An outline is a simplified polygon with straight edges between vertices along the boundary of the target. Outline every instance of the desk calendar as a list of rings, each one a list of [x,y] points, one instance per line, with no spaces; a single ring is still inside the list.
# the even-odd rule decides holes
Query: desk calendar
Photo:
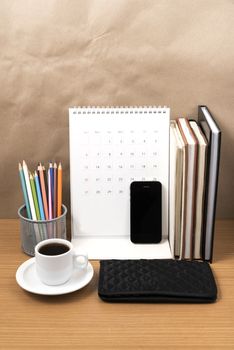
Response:
[[[169,171],[169,134],[170,112],[169,108],[143,107],[112,107],[80,107],[69,109],[70,160],[71,205],[72,227],[72,235],[74,243],[81,249],[85,249],[88,253],[90,258],[140,258],[171,257],[168,241],[168,193]],[[162,185],[162,227],[163,239],[160,244],[142,245],[133,244],[130,240],[130,183],[134,181],[160,181]]]

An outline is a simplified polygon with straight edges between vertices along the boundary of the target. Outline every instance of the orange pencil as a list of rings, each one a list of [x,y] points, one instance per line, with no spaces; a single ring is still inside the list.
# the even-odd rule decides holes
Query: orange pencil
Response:
[[[50,219],[49,218],[48,211],[48,205],[46,193],[45,184],[43,168],[40,162],[40,166],[39,164],[38,169],[40,180],[41,189],[43,202],[44,211],[46,220]]]
[[[62,212],[62,168],[61,163],[59,163],[57,175],[57,216],[60,216]]]

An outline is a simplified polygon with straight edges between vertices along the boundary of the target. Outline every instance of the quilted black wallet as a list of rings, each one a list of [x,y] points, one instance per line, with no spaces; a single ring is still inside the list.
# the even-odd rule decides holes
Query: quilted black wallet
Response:
[[[207,303],[214,302],[217,297],[217,289],[211,268],[207,262],[172,260],[147,260],[144,259],[140,260],[100,260],[100,268],[98,292],[101,299],[105,301],[116,302],[158,302]]]

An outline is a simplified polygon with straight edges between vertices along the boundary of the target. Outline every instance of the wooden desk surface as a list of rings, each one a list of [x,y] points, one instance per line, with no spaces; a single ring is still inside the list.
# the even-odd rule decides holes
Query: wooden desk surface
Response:
[[[1,283],[0,296],[0,349],[106,349],[132,349],[161,348],[175,349],[179,348],[192,349],[208,349],[234,348],[234,221],[218,221],[216,225],[216,232],[214,261],[212,266],[217,283],[219,296],[218,301],[214,304],[187,305],[181,304],[112,304],[103,302],[98,298],[97,290],[99,262],[92,262],[96,273],[90,284],[81,290],[67,295],[50,297],[31,294],[21,289],[17,284],[15,278],[15,273],[19,265],[30,257],[20,251],[18,220],[0,220],[1,251],[0,258]]]

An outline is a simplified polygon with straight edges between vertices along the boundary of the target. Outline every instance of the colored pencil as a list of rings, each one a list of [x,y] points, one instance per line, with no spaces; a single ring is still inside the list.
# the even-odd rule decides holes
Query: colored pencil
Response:
[[[62,167],[61,163],[59,163],[57,177],[57,216],[60,216],[62,212]]]
[[[47,173],[44,165],[42,165],[43,172],[44,176],[45,186],[46,193],[48,193],[48,189],[47,178]]]
[[[23,169],[24,175],[27,191],[30,207],[31,215],[33,220],[37,220],[36,213],[35,209],[34,204],[32,193],[29,177],[27,165],[25,161],[23,159]]]
[[[35,185],[34,179],[31,173],[30,172],[29,179],[30,177],[30,182],[33,198],[36,214],[37,221],[38,220],[40,220],[40,215],[38,202],[37,197]]]
[[[43,168],[41,164],[38,167],[40,182],[42,197],[43,201],[43,205],[45,217],[46,221],[47,220],[49,219],[48,208],[47,196],[46,192],[45,181]]]
[[[53,217],[55,218],[57,215],[57,165],[58,164],[54,163],[53,170]]]
[[[62,166],[60,161],[58,167],[56,162],[49,162],[49,167],[47,172],[44,166],[40,163],[38,163],[37,170],[31,174],[28,169],[27,165],[25,161],[23,161],[23,164],[19,163],[19,172],[21,184],[22,189],[28,218],[34,220],[50,220],[62,215]],[[46,181],[48,185],[46,190]],[[43,176],[45,172],[47,176]]]
[[[34,177],[36,187],[36,191],[37,195],[39,208],[40,214],[40,216],[41,220],[45,220],[45,216],[44,213],[42,197],[41,190],[40,186],[39,179],[37,172],[35,170]]]
[[[52,218],[52,203],[51,188],[51,173],[49,168],[48,170],[48,200],[49,216],[49,220],[53,219]]]
[[[20,162],[19,165],[19,171],[21,183],[24,199],[26,207],[27,215],[30,220],[32,218],[31,214],[29,201],[27,191],[24,175],[23,170]]]
[[[53,205],[54,197],[54,175],[52,162],[49,163],[50,180],[50,184],[51,200],[51,220],[53,217],[53,207],[54,203]]]

